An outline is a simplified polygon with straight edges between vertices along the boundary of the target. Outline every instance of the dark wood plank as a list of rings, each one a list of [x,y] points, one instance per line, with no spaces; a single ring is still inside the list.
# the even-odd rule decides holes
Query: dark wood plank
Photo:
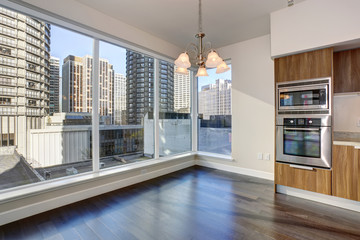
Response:
[[[73,204],[9,224],[0,227],[0,236],[4,239],[60,239],[143,239],[147,240],[170,239],[174,240],[193,239],[331,239],[360,239],[360,213],[346,210],[273,192],[273,182],[256,178],[200,167],[192,167],[177,172]]]

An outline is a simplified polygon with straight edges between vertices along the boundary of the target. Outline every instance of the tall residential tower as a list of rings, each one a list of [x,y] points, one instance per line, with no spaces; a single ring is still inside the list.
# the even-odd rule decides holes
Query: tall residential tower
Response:
[[[138,53],[130,51],[126,51],[126,69],[127,87],[126,91],[127,101],[127,123],[135,125],[141,124],[146,113],[153,112],[154,100],[154,59]],[[174,65],[165,61],[159,61],[160,67],[159,74],[160,78],[159,85],[159,99],[160,103],[159,110],[161,112],[174,112]]]
[[[49,88],[50,66],[49,62],[50,56],[50,25],[46,23],[36,20],[25,15],[0,7],[0,146],[17,146],[19,153],[26,155],[27,140],[28,136],[27,134],[29,129],[41,128],[43,123],[42,118],[49,114]]]

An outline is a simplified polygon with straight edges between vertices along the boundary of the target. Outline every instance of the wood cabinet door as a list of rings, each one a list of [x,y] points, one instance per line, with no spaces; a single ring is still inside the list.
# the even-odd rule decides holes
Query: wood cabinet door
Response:
[[[360,201],[360,150],[356,149],[352,146],[333,145],[333,156],[332,160],[333,168],[333,177],[332,189],[333,195],[339,197],[354,200]]]
[[[333,53],[333,48],[328,48],[326,49],[318,50],[299,54],[283,57],[275,59],[275,81],[280,82],[300,80],[316,78],[327,77],[332,77]]]
[[[320,193],[324,194],[331,195],[331,170],[329,170],[314,168],[313,170],[309,170],[294,168],[288,164],[276,163],[275,166],[275,184],[287,186]]]
[[[356,49],[338,52],[334,53],[334,93],[356,92],[360,92],[360,48]]]

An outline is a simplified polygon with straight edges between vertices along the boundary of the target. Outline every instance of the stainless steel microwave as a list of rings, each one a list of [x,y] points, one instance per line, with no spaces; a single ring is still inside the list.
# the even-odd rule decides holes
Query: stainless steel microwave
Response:
[[[317,79],[303,80],[299,81],[283,82],[276,84],[276,94],[277,114],[304,114],[308,113],[313,114],[331,114],[331,95],[332,91],[331,86],[331,78],[319,78]]]

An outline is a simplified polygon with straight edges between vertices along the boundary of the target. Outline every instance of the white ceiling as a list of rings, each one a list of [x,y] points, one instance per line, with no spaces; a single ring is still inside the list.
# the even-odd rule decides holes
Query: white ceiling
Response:
[[[196,42],[195,35],[198,31],[198,0],[91,0],[75,0],[81,3],[95,9],[121,21],[140,29],[183,48],[190,42]],[[287,7],[287,0],[202,0],[203,24],[203,31],[206,35],[205,41],[211,41],[212,47],[217,48],[270,33],[270,13],[277,10]],[[296,4],[305,0],[295,0]]]

